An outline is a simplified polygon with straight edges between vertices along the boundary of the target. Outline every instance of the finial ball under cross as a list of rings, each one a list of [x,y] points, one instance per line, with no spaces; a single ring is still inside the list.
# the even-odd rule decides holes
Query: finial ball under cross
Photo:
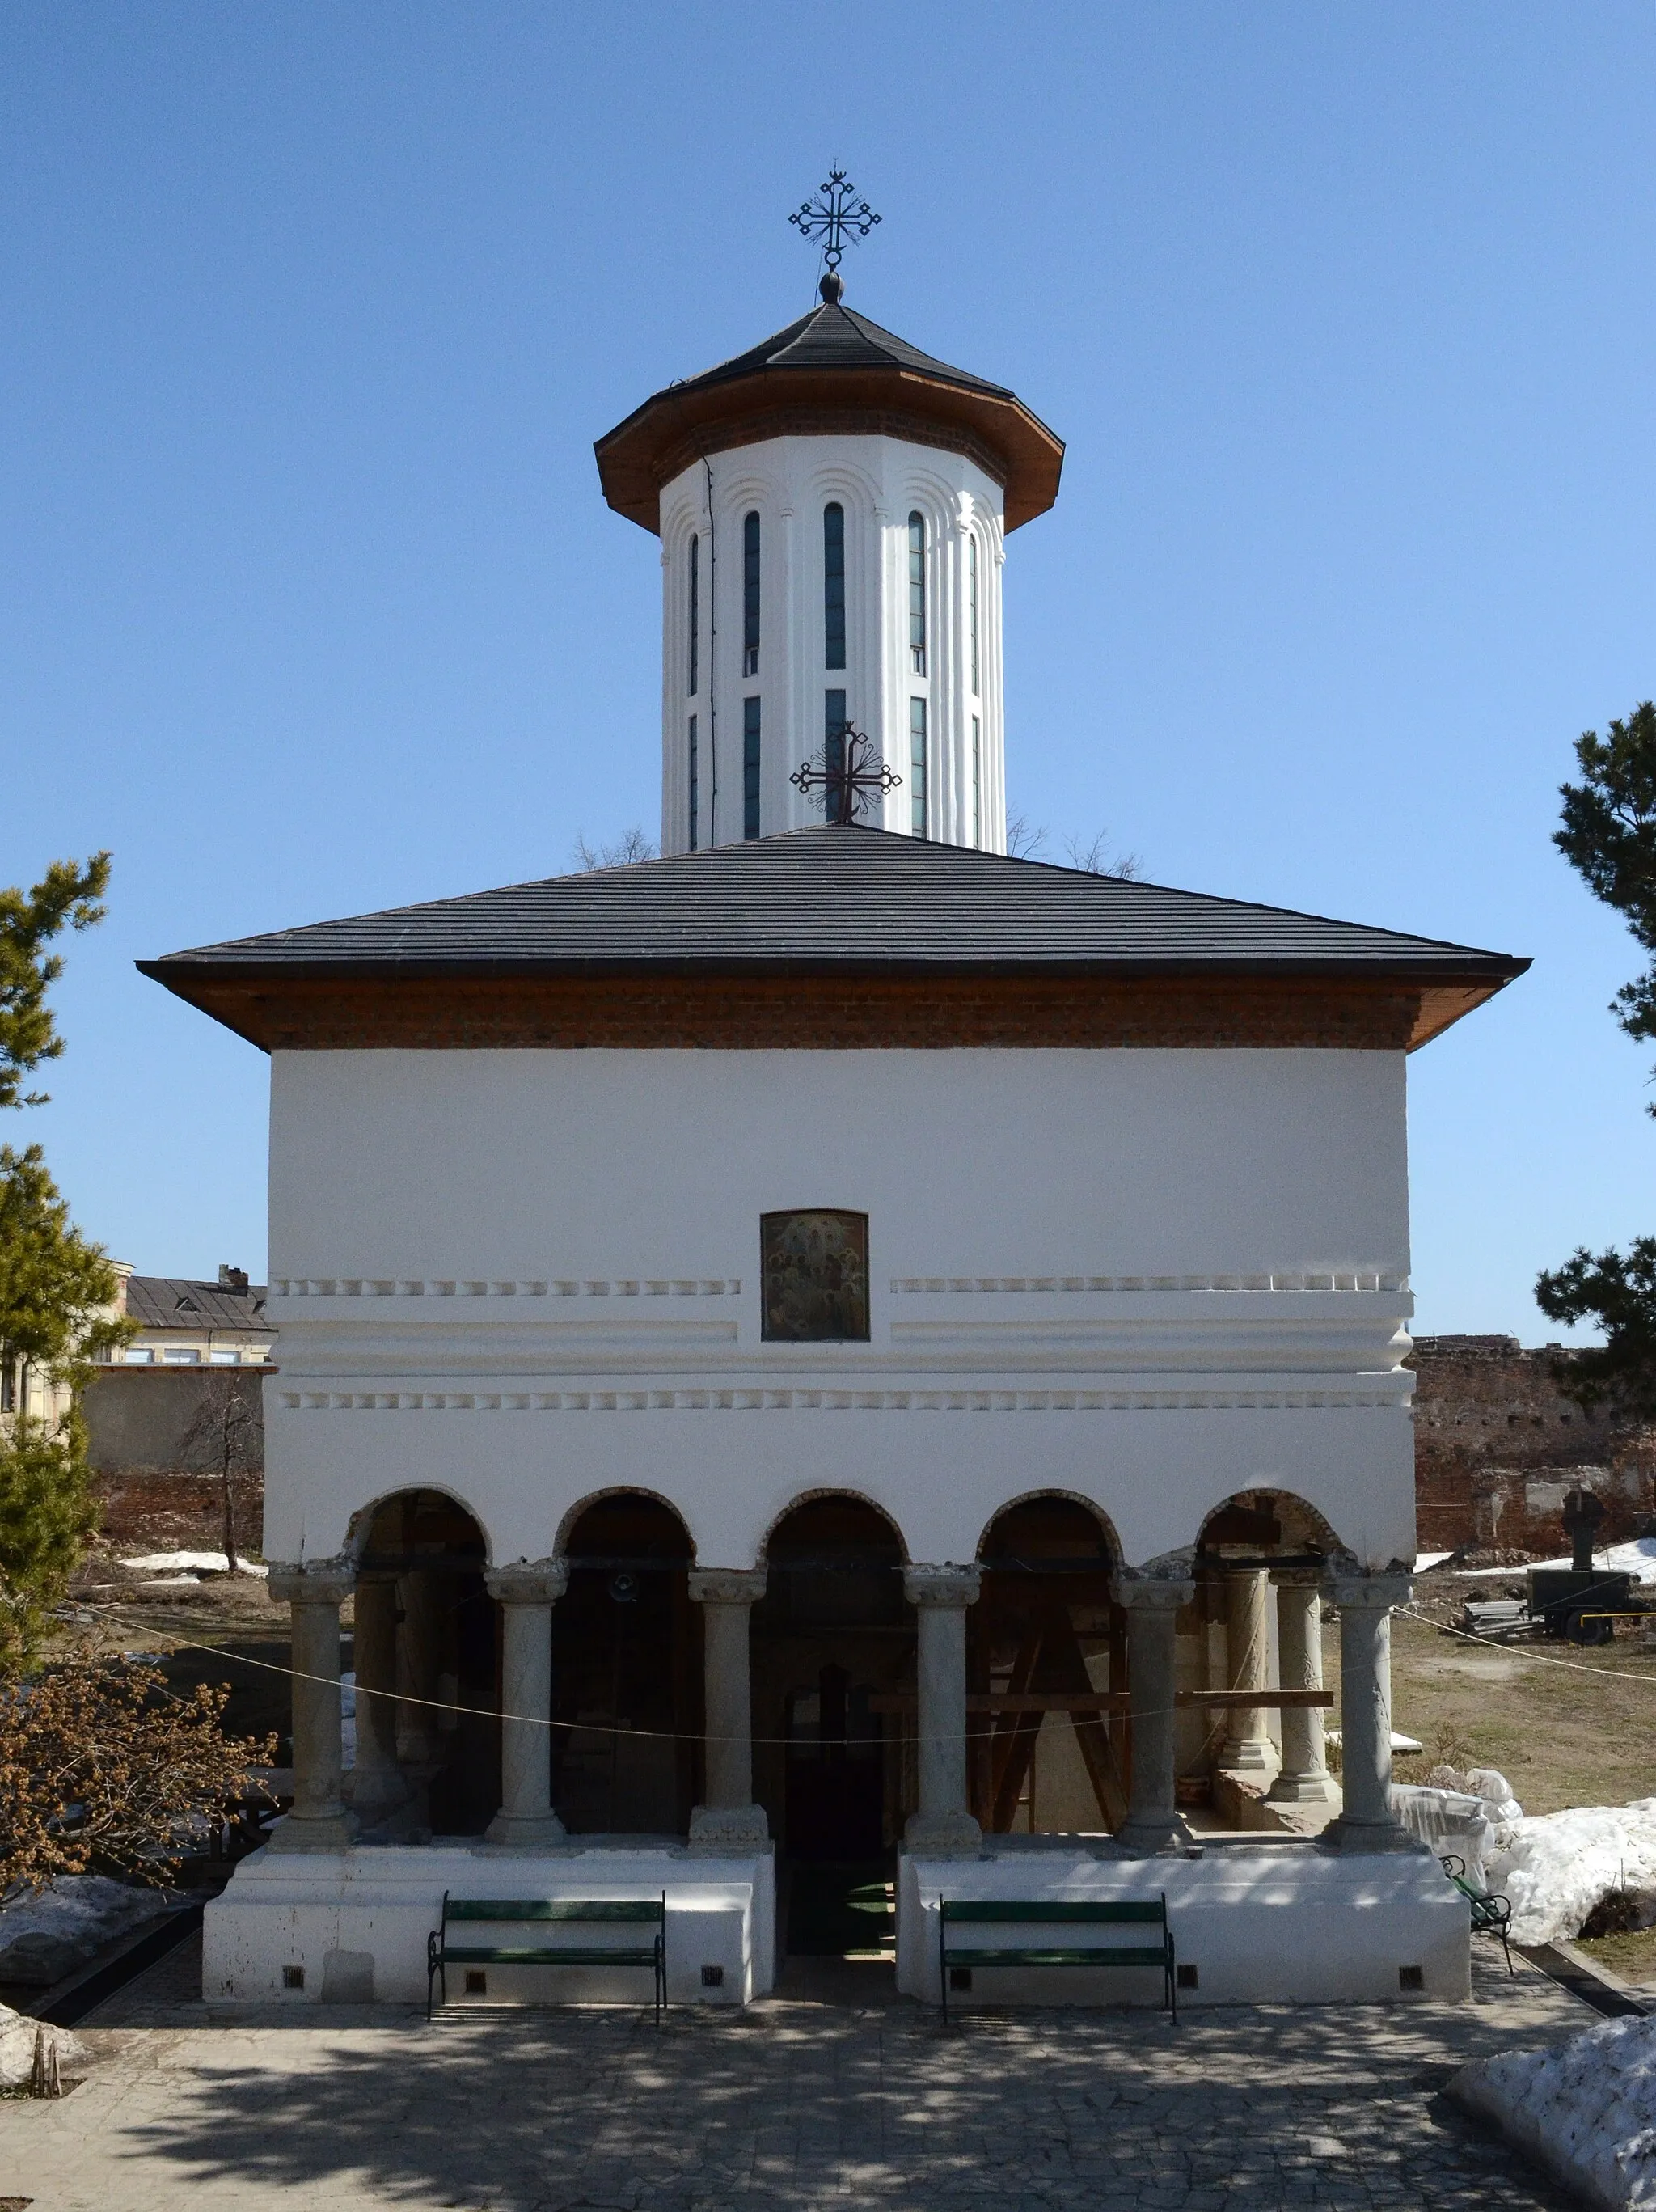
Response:
[[[826,271],[819,287],[825,302],[836,303],[843,291],[843,283],[837,273],[846,244],[865,238],[882,219],[865,201],[856,198],[856,188],[841,171],[835,169],[819,188],[819,200],[804,202],[788,219],[808,241],[821,243]]]

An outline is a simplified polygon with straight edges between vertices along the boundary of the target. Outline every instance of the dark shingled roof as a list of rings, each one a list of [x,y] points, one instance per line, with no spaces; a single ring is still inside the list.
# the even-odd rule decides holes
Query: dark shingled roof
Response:
[[[143,973],[188,992],[191,980],[209,975],[531,975],[688,970],[1083,970],[1113,975],[1325,973],[1487,978],[1493,986],[1524,971],[1526,959],[1295,912],[971,850],[867,828],[820,825],[691,854],[550,879],[201,947],[138,964]]]
[[[766,369],[850,369],[890,367],[909,369],[971,390],[1009,399],[1014,397],[1010,389],[940,362],[856,312],[838,304],[827,302],[744,352],[669,389],[679,392],[696,392]]]
[[[275,1334],[274,1327],[265,1317],[266,1285],[251,1285],[244,1291],[224,1287],[216,1283],[184,1279],[151,1278],[135,1274],[126,1279],[125,1307],[128,1316],[149,1329],[259,1331]]]

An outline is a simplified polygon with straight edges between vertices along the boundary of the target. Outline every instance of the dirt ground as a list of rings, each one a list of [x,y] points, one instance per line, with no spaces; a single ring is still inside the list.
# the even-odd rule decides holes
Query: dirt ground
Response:
[[[1544,1814],[1578,1805],[1617,1805],[1656,1794],[1656,1649],[1644,1649],[1625,1624],[1612,1645],[1581,1649],[1565,1643],[1523,1644],[1495,1650],[1446,1635],[1436,1623],[1453,1620],[1469,1592],[1494,1595],[1490,1584],[1427,1574],[1418,1579],[1415,1607],[1392,1622],[1393,1728],[1425,1743],[1424,1754],[1396,1761],[1397,1779],[1421,1778],[1434,1761],[1493,1766],[1507,1776],[1526,1813]],[[1333,1630],[1327,1680],[1338,1688],[1338,1630]]]

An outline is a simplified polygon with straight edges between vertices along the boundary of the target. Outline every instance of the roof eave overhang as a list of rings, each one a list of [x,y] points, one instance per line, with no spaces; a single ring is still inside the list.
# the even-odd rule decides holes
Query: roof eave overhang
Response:
[[[770,419],[786,410],[818,408],[838,416],[910,416],[925,422],[941,441],[976,458],[1004,488],[1008,531],[1046,512],[1056,501],[1065,449],[1063,442],[1016,397],[960,385],[896,365],[838,368],[773,367],[710,385],[670,390],[655,396],[595,444],[604,495],[611,507],[653,533],[658,533],[660,489],[700,456],[781,434]]]
[[[1356,994],[1406,991],[1419,994],[1419,1012],[1406,1043],[1410,1052],[1429,1042],[1527,970],[1530,961],[1489,954],[1471,962],[1376,963],[1309,959],[1290,963],[1265,959],[1092,961],[1075,959],[889,961],[701,957],[536,961],[262,962],[171,958],[136,963],[141,973],[263,1049],[270,1049],[268,1030],[254,1012],[260,994],[304,989],[320,999],[330,987],[452,985],[632,982],[713,978],[731,981],[867,982],[934,984],[940,980],[1094,981],[1102,988],[1162,982],[1208,985],[1273,983],[1286,991],[1339,983]]]

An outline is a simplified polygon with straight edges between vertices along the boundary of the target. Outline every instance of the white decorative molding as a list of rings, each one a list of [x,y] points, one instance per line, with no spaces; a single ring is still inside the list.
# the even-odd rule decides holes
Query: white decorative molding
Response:
[[[1409,1293],[1410,1285],[1406,1276],[1366,1269],[1355,1271],[1236,1275],[1040,1276],[893,1278],[889,1287],[894,1294],[937,1293],[1281,1292]]]
[[[269,1295],[283,1298],[321,1297],[363,1298],[462,1297],[497,1299],[509,1297],[701,1297],[739,1295],[742,1285],[739,1279],[606,1279],[292,1278],[273,1279]]]
[[[288,1411],[517,1411],[590,1413],[701,1410],[820,1410],[1012,1413],[1093,1411],[1276,1410],[1329,1407],[1407,1407],[1412,1376],[1393,1384],[1293,1389],[953,1390],[725,1388],[692,1389],[596,1389],[566,1391],[282,1391],[280,1403]]]

